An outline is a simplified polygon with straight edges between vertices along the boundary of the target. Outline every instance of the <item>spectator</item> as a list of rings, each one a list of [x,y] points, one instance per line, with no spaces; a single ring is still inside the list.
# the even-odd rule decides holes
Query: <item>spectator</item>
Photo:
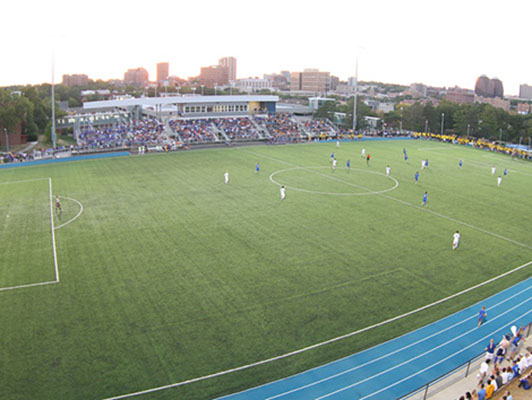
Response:
[[[480,385],[480,390],[478,392],[478,400],[485,400],[486,398],[486,391],[485,386],[482,382]]]

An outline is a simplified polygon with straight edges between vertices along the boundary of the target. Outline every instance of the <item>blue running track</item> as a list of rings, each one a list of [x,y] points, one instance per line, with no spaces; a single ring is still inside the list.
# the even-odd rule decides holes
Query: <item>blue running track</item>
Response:
[[[383,399],[387,400],[399,398],[434,380],[480,354],[492,338],[498,343],[504,333],[508,333],[512,325],[520,326],[528,324],[532,319],[532,277],[495,295],[479,303],[431,324],[397,338],[361,352],[299,374],[222,398],[226,400],[261,399],[325,399],[344,400]],[[481,327],[477,327],[479,310],[482,305],[486,306],[488,319]]]

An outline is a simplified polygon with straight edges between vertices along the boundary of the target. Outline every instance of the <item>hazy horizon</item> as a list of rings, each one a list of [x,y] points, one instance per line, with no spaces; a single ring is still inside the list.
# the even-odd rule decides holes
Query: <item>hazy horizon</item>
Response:
[[[304,1],[283,2],[276,0],[252,6],[242,0],[180,4],[164,1],[146,7],[146,3],[122,0],[110,2],[96,0],[90,3],[55,0],[49,3],[25,1],[0,5],[3,17],[0,33],[4,38],[4,60],[0,68],[0,86],[51,83],[52,53],[55,53],[55,82],[61,82],[62,74],[86,74],[93,80],[122,79],[126,69],[141,67],[148,69],[151,81],[155,79],[156,62],[170,62],[170,74],[185,78],[199,75],[200,67],[216,64],[219,58],[230,55],[237,58],[237,78],[261,77],[266,73],[277,73],[282,70],[301,71],[307,67],[327,71],[343,80],[355,75],[355,59],[359,57],[359,80],[407,85],[417,82],[432,86],[473,88],[478,75],[497,77],[503,81],[505,95],[517,95],[521,84],[532,84],[531,55],[523,44],[528,36],[527,24],[532,5],[524,1],[512,2],[513,7],[501,6],[495,1],[450,1],[443,3],[409,0],[402,3],[382,0],[364,4],[334,0],[328,2]]]

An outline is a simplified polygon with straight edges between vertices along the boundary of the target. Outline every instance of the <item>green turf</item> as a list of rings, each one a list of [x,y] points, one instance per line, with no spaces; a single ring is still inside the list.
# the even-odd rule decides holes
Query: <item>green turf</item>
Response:
[[[217,149],[76,162],[0,170],[0,183],[52,177],[53,193],[81,201],[85,210],[77,220],[55,231],[61,283],[0,292],[1,321],[0,390],[1,399],[100,399],[203,376],[272,357],[339,336],[423,306],[532,261],[530,199],[532,195],[532,164],[479,150],[428,141],[399,141],[332,144],[315,144]],[[291,358],[230,375],[141,397],[148,399],[205,399],[244,389],[342,357],[404,333],[456,311],[532,275],[531,267],[426,311],[360,335]],[[0,283],[5,287],[54,279],[48,184],[46,180],[0,185],[1,256]],[[63,215],[55,220],[56,227],[74,217],[80,209],[75,202],[63,198]],[[499,189],[490,170],[492,165],[511,171]],[[273,179],[288,186],[286,201],[280,202],[279,187],[268,179],[277,170]],[[452,235],[458,228],[463,236],[460,249],[451,251]],[[416,186],[413,176],[424,158],[429,158],[429,170],[423,170]],[[369,193],[394,188],[395,182],[383,175],[388,164],[399,187],[379,195]],[[372,156],[369,167],[359,154],[363,145]],[[332,172],[328,159],[335,150],[339,166]],[[430,194],[425,210],[420,206],[424,190]],[[225,169],[231,174],[228,186],[222,182]],[[409,162],[403,160],[402,147],[408,148]],[[349,172],[344,167],[348,157],[353,165]],[[464,168],[458,169],[458,159],[464,159]],[[253,172],[258,161],[261,173]]]

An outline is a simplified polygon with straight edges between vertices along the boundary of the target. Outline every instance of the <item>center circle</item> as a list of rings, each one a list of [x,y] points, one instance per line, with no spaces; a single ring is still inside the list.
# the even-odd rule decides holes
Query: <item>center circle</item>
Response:
[[[330,170],[330,167],[326,166],[320,166],[316,167],[296,167],[278,170],[272,173],[269,178],[271,182],[281,187],[283,184],[274,179],[275,176],[282,173],[297,170],[310,172],[333,180],[359,189],[365,190],[366,191],[361,193],[349,192],[329,192],[310,190],[294,186],[284,185],[287,188],[291,190],[314,194],[338,196],[355,196],[376,195],[388,192],[394,190],[399,186],[399,182],[394,178],[383,173],[373,171],[369,171],[365,169],[351,168],[351,170],[360,171],[381,176],[391,180],[394,182],[394,186],[390,188],[378,191],[374,191],[368,188],[342,180],[331,175],[326,175],[319,172],[315,172],[312,170],[322,169],[326,169]]]

